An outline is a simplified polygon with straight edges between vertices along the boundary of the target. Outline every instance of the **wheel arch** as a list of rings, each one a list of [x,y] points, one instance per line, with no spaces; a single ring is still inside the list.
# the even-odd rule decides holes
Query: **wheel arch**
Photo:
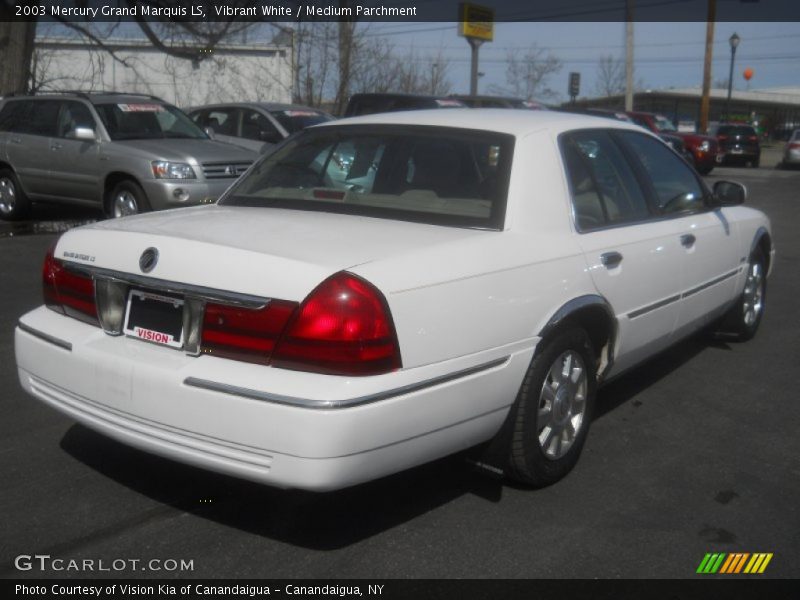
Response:
[[[615,344],[618,331],[617,322],[610,304],[602,296],[594,294],[588,294],[570,300],[556,310],[542,329],[539,334],[543,340],[552,336],[555,332],[563,330],[565,326],[574,325],[583,328],[587,333],[597,354],[598,364],[597,373],[598,381],[602,381],[613,365]]]
[[[751,254],[757,250],[761,251],[766,261],[766,272],[770,273],[771,269],[772,253],[773,248],[771,235],[763,225],[757,231],[751,244],[750,253]]]
[[[103,181],[103,192],[102,196],[104,209],[108,209],[107,205],[112,191],[121,181],[129,180],[141,186],[141,184],[136,176],[124,171],[112,171],[106,175]]]

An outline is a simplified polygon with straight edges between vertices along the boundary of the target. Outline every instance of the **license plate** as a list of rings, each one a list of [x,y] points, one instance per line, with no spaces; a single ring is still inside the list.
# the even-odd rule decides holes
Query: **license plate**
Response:
[[[731,151],[732,154],[741,154],[743,153],[743,149],[741,148],[735,148],[731,149]]]
[[[183,332],[183,299],[137,290],[131,290],[128,299],[123,332],[127,335],[151,342],[176,348],[181,348],[183,344],[182,336]]]

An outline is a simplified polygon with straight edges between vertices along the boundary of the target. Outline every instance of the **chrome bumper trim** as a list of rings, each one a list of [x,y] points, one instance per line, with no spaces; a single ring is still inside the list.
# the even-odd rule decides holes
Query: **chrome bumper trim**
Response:
[[[21,322],[18,322],[18,328],[23,331],[31,335],[68,351],[72,352],[72,344],[58,338],[37,330]]]
[[[510,360],[510,355],[486,363],[430,379],[385,391],[349,399],[339,400],[317,400],[287,396],[240,387],[193,377],[186,378],[183,383],[189,386],[251,399],[278,404],[310,409],[331,409],[348,408],[372,403],[415,392],[469,376],[505,364]]]

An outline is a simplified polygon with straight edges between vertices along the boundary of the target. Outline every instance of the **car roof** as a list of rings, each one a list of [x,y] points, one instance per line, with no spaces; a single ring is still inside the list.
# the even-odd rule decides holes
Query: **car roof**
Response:
[[[538,131],[547,130],[557,133],[574,129],[611,127],[642,132],[642,128],[634,124],[602,117],[552,111],[512,111],[507,109],[489,108],[455,108],[447,110],[433,109],[380,113],[341,119],[333,122],[321,124],[315,127],[331,127],[346,125],[364,125],[373,124],[437,126],[489,131],[509,134],[519,137]]]

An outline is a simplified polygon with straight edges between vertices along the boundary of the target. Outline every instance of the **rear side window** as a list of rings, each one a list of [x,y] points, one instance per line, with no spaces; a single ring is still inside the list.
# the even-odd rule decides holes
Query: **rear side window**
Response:
[[[30,102],[20,101],[11,101],[6,103],[0,112],[0,131],[15,132],[21,131],[22,123],[27,120],[27,115],[29,114]]]
[[[618,144],[607,132],[600,130],[586,130],[572,133],[562,137],[561,145],[571,191],[576,224],[579,230],[584,231],[621,223],[640,221],[651,217],[646,197],[631,167]]]
[[[60,137],[69,137],[74,134],[75,129],[79,128],[88,128],[95,129],[96,125],[95,121],[88,107],[81,102],[73,101],[69,101],[63,103],[58,122],[58,130],[57,135]]]
[[[58,116],[61,102],[54,100],[39,100],[23,102],[27,105],[22,121],[18,122],[13,129],[15,132],[43,136],[55,136]]]
[[[617,134],[631,147],[633,154],[645,169],[652,183],[654,195],[659,212],[667,214],[704,209],[705,205],[703,188],[691,168],[660,141],[639,133],[624,131]]]

